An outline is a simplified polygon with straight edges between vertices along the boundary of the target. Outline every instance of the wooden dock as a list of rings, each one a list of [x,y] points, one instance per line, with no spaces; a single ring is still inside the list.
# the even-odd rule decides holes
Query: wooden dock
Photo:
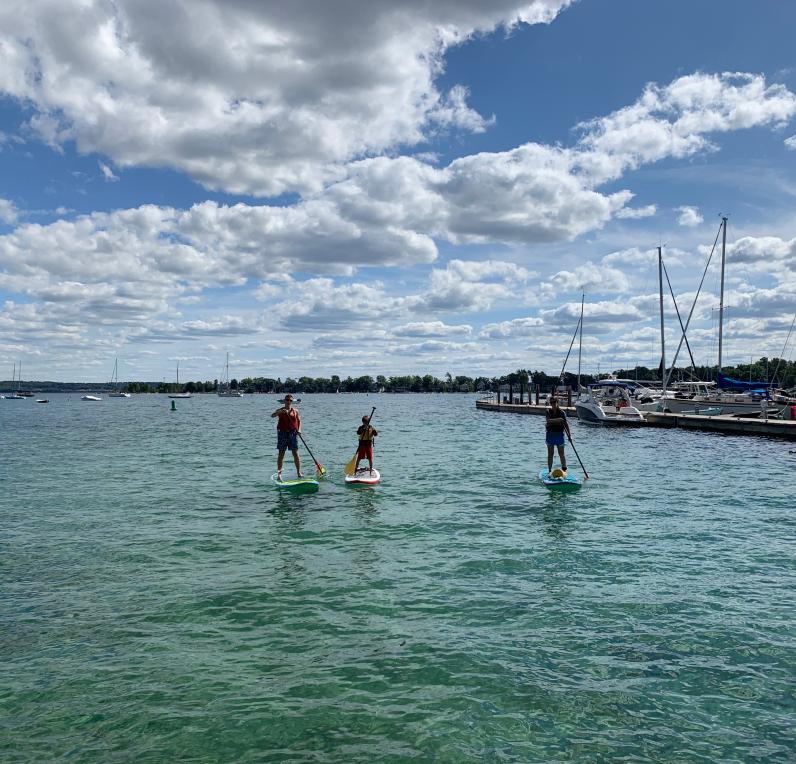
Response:
[[[765,436],[796,440],[796,420],[768,419],[749,417],[741,417],[730,414],[709,416],[692,413],[671,413],[645,412],[646,425],[651,427],[668,428],[678,428],[738,435],[750,435]],[[547,407],[541,404],[499,403],[495,400],[483,399],[476,401],[476,408],[480,410],[520,414],[544,415]],[[575,407],[560,406],[572,418],[576,417]]]
[[[544,415],[547,409],[547,404],[509,403],[498,403],[497,401],[488,399],[476,400],[476,408],[483,410],[507,413],[529,414],[536,415]],[[560,408],[568,415],[575,416],[575,408],[572,406],[565,406],[561,405]]]
[[[740,417],[730,414],[709,416],[685,413],[671,413],[649,412],[644,415],[648,426],[670,428],[679,428],[739,435],[754,435],[775,437],[796,440],[796,420],[789,420]]]

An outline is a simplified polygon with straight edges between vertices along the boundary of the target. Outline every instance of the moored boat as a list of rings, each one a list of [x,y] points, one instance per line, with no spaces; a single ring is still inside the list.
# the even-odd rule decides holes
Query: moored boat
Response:
[[[630,390],[628,386],[615,380],[604,380],[588,385],[586,391],[574,404],[578,419],[586,423],[608,425],[642,426],[646,424],[643,413],[635,406],[631,402]]]

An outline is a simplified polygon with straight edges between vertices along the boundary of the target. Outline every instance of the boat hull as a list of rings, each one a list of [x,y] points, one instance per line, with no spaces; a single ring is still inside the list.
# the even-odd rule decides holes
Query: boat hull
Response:
[[[640,412],[636,415],[613,414],[609,414],[603,411],[599,406],[580,403],[576,403],[575,408],[578,419],[584,423],[613,426],[644,426],[646,423]]]

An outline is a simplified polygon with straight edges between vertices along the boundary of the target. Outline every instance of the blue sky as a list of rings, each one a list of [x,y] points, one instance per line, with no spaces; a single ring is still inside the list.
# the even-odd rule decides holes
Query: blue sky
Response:
[[[655,247],[661,243],[681,310],[689,308],[722,214],[729,214],[725,362],[781,353],[796,306],[796,75],[791,34],[796,25],[796,5],[778,2],[566,2],[405,2],[258,4],[204,0],[192,4],[190,17],[177,2],[6,3],[0,12],[0,375],[22,359],[27,378],[81,381],[107,378],[118,355],[121,378],[171,379],[179,359],[182,379],[213,379],[230,352],[232,375],[499,374],[521,367],[558,371],[577,321],[581,290],[585,291],[584,362],[587,372],[643,363],[655,367],[659,354]],[[713,263],[689,336],[698,362],[715,363],[718,262]],[[677,344],[676,317],[667,303],[667,342]]]

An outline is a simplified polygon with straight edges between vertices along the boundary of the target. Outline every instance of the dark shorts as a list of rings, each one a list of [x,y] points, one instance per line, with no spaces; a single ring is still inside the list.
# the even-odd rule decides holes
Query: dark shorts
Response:
[[[563,446],[565,443],[565,433],[562,431],[548,431],[546,435],[546,444],[550,446]]]
[[[279,451],[292,450],[290,451],[297,450],[298,446],[297,431],[277,431],[278,441],[277,447]]]
[[[359,444],[357,454],[357,459],[368,459],[372,462],[373,456],[373,447],[371,441],[360,441]]]

